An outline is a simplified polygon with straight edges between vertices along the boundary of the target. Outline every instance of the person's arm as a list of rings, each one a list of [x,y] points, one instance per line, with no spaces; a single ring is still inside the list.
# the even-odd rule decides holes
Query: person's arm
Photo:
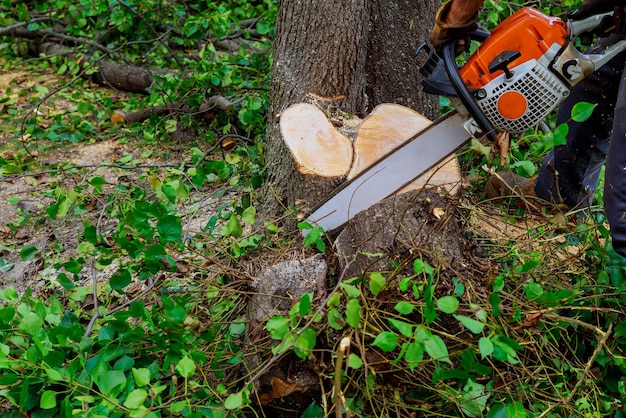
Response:
[[[480,7],[484,4],[484,0],[451,0],[450,2],[449,11],[444,18],[445,22],[450,25],[463,25],[475,19],[476,14]]]
[[[430,38],[431,44],[438,50],[442,47],[445,42],[451,40],[462,40],[465,34],[476,29],[477,25],[476,19],[478,10],[483,4],[485,0],[450,0],[441,6],[436,15],[436,20]]]

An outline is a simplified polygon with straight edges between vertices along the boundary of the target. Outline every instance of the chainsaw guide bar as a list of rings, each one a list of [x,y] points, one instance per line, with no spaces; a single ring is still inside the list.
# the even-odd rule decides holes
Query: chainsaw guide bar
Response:
[[[455,111],[451,111],[417,134],[400,146],[370,166],[353,179],[343,184],[332,194],[332,198],[319,206],[308,216],[307,221],[312,225],[321,227],[329,233],[341,227],[358,213],[368,208],[399,190],[439,163],[467,142],[470,136],[464,126],[466,118]],[[303,235],[307,235],[310,230],[304,228]]]

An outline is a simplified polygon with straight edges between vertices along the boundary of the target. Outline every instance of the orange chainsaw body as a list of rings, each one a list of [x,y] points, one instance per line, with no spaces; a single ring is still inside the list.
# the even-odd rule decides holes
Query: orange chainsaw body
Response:
[[[518,51],[522,54],[510,64],[511,68],[533,59],[540,59],[554,44],[563,45],[567,42],[567,29],[565,23],[559,18],[548,16],[533,8],[523,8],[509,17],[494,29],[489,37],[477,50],[460,70],[460,74],[468,89],[479,89],[500,75],[502,71],[491,73],[488,69],[489,65],[504,51]]]

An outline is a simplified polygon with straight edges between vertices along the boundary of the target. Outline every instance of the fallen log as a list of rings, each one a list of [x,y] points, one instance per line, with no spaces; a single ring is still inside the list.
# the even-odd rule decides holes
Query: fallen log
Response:
[[[162,75],[170,73],[172,71],[154,70],[104,59],[100,59],[94,68],[95,72],[88,74],[86,73],[84,77],[98,84],[119,90],[144,94],[148,93],[148,89],[153,83],[155,74]],[[72,49],[54,42],[38,42],[31,45],[32,52],[37,55],[63,55],[73,57],[78,61],[83,68],[87,67],[91,61],[92,55],[79,53]]]

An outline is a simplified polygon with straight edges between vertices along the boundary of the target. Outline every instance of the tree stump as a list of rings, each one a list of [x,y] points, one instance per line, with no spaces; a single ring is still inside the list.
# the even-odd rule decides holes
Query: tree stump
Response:
[[[463,259],[463,245],[460,237],[461,229],[456,217],[457,200],[449,195],[438,193],[436,189],[423,189],[419,191],[400,194],[388,198],[360,213],[351,220],[337,237],[335,244],[343,276],[348,277],[361,276],[367,272],[378,271],[387,271],[391,269],[390,260],[399,261],[408,258],[422,257],[435,267],[458,269]]]

